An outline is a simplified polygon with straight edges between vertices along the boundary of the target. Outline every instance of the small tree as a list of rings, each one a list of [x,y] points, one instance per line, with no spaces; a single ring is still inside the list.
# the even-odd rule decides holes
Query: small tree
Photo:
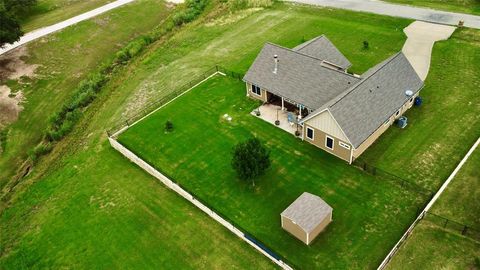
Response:
[[[363,40],[363,48],[365,49],[369,49],[369,42],[365,40],[364,42]]]
[[[270,164],[269,152],[260,141],[256,138],[252,138],[244,142],[239,143],[234,147],[233,151],[232,166],[237,173],[238,177],[243,180],[252,181],[253,186],[255,186],[255,178],[256,178],[264,174],[265,171],[269,168]]]
[[[167,132],[171,132],[173,129],[173,123],[169,120],[167,120],[165,124],[165,131]]]

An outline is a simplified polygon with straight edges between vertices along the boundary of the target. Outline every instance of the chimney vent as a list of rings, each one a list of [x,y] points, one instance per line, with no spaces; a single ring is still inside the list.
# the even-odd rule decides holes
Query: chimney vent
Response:
[[[278,68],[278,64],[279,60],[278,59],[278,55],[275,54],[274,56],[274,60],[275,66],[273,72],[275,74],[277,74]]]

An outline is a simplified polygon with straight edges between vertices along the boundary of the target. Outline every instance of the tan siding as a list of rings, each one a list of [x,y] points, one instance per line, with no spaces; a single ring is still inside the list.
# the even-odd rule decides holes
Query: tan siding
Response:
[[[306,244],[308,244],[307,241],[307,239],[306,232],[302,229],[296,224],[295,224],[289,219],[283,216],[281,216],[282,222],[282,228],[284,229],[300,240]]]
[[[335,137],[338,138],[343,141],[348,141],[348,140],[345,136],[340,128],[334,119],[328,111],[324,111],[308,120],[305,123],[315,128]]]
[[[362,143],[358,148],[353,151],[353,155],[354,159],[357,158],[369,147],[391,126],[394,122],[397,119],[406,111],[412,107],[414,102],[407,101],[400,109],[400,113],[396,116],[396,111],[390,118],[390,123],[387,125],[382,124],[379,128]],[[418,92],[413,98],[414,100],[416,96],[418,96]]]
[[[267,91],[266,91],[263,89],[261,89],[261,94],[260,96],[255,93],[252,92],[252,84],[248,83],[247,84],[247,92],[249,97],[260,100],[264,102],[268,101],[267,100]]]
[[[318,226],[309,233],[309,242],[306,244],[309,244],[325,229],[332,220],[332,213],[330,213],[328,217],[323,220]]]
[[[304,136],[304,140],[305,140],[322,149],[337,156],[338,157],[350,163],[350,158],[352,147],[349,143],[329,134],[326,133],[307,124],[304,124],[304,128],[303,132]],[[334,145],[333,150],[326,147],[326,134],[334,139]],[[307,138],[307,127],[314,128],[314,136],[313,140]],[[350,149],[347,149],[340,145],[340,141],[350,146]]]

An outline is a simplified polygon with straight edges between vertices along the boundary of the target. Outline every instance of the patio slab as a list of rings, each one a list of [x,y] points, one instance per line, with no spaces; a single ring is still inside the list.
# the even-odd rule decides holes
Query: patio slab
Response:
[[[278,113],[278,119],[280,123],[277,127],[295,136],[295,132],[298,128],[301,137],[302,130],[301,126],[294,123],[293,124],[288,122],[288,111],[282,110],[280,106],[275,105],[271,104],[264,104],[259,107],[251,112],[251,114],[258,118],[259,118],[274,125],[277,118],[277,111]],[[260,111],[260,116],[257,116],[255,112]]]

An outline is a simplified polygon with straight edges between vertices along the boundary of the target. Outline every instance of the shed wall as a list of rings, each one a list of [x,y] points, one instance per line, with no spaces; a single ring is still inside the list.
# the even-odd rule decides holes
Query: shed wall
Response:
[[[308,238],[309,242],[306,244],[309,244],[325,229],[332,220],[332,212],[330,212],[329,216],[322,221],[316,228],[309,233],[309,237]]]
[[[307,241],[307,235],[305,231],[298,225],[294,223],[289,219],[283,216],[281,216],[282,222],[282,228],[306,244],[308,244]]]

